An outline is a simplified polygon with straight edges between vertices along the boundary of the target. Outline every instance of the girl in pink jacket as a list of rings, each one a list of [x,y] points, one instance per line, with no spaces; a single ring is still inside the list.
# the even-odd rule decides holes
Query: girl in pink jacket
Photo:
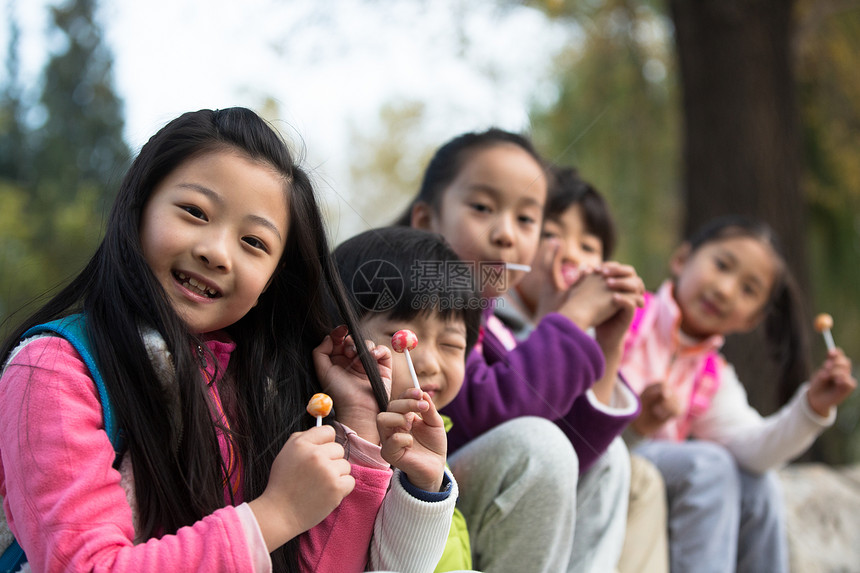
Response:
[[[122,183],[101,246],[80,275],[10,335],[0,348],[0,493],[8,523],[34,571],[359,571],[376,567],[406,571],[432,569],[444,547],[457,487],[447,475],[441,492],[409,493],[399,481],[390,483],[391,471],[381,458],[376,414],[386,408],[391,358],[387,348],[354,343],[362,340],[331,262],[322,221],[308,176],[295,164],[283,140],[250,109],[189,112],[168,123],[142,149]],[[103,401],[81,356],[66,339],[52,335],[19,340],[31,326],[81,312],[109,400]],[[310,396],[323,390],[333,397],[336,413],[332,422],[317,428],[304,409]],[[126,446],[117,455],[105,430],[105,411],[110,406]],[[326,302],[334,303],[348,324],[333,330],[327,321]]]

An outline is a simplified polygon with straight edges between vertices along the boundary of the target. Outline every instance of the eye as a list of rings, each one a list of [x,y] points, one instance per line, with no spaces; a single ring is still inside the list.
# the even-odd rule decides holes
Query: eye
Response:
[[[581,249],[585,252],[591,254],[597,254],[598,250],[593,245],[586,243],[581,244]]]
[[[261,250],[268,253],[269,251],[266,245],[259,239],[252,236],[242,237],[242,241],[254,248]]]
[[[195,218],[203,220],[208,220],[204,212],[199,208],[193,205],[185,205],[179,207],[190,215]]]
[[[487,205],[482,203],[476,202],[472,202],[469,206],[475,211],[479,213],[491,213],[491,208]]]
[[[714,259],[714,263],[717,269],[718,269],[722,271],[728,270],[729,266],[728,262],[718,257]]]
[[[543,239],[549,239],[558,238],[559,234],[553,231],[549,230],[544,230],[541,235],[542,240]]]
[[[518,217],[518,221],[521,223],[528,225],[536,224],[537,220],[533,217],[526,215],[522,215]]]

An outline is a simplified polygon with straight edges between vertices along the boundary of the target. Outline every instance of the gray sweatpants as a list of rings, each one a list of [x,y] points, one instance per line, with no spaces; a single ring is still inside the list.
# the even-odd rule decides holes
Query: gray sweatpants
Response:
[[[784,573],[788,571],[788,553],[782,497],[777,476],[774,472],[756,475],[740,470],[729,452],[719,444],[695,440],[678,443],[655,440],[644,442],[635,449],[636,453],[652,461],[661,471],[667,488],[670,559],[672,573],[695,571],[699,573]]]
[[[469,529],[475,568],[488,573],[505,572],[611,572],[616,565],[623,541],[630,479],[629,454],[619,439],[596,464],[580,478],[577,457],[568,439],[555,424],[542,418],[525,417],[512,420],[475,439],[449,457],[449,464],[460,488],[459,509],[463,512]]]

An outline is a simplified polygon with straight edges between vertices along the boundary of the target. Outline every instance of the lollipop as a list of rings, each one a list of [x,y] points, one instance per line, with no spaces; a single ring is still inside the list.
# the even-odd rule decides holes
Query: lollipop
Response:
[[[316,417],[316,426],[318,427],[322,425],[322,419],[329,414],[332,408],[333,404],[331,397],[324,393],[316,393],[311,398],[306,409],[309,414]]]
[[[531,271],[531,266],[522,264],[508,262],[505,265],[507,269],[517,271],[527,272],[527,273]]]
[[[409,352],[417,346],[417,336],[410,330],[405,329],[395,332],[391,339],[392,347],[395,351],[404,353],[405,355],[415,388],[420,390],[420,386],[417,377]]]
[[[817,331],[823,334],[828,351],[835,349],[835,344],[832,336],[831,329],[833,325],[833,320],[830,314],[822,313],[817,316],[814,323],[814,326]]]

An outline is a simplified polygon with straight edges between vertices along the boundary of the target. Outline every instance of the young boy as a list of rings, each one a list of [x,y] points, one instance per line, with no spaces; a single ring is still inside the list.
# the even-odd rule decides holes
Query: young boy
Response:
[[[342,243],[333,254],[365,333],[378,343],[390,345],[393,333],[406,328],[417,334],[417,347],[409,352],[421,390],[416,389],[404,354],[394,353],[391,401],[387,412],[379,414],[383,453],[385,459],[411,481],[414,473],[427,473],[411,454],[417,449],[437,451],[437,460],[444,463],[447,447],[436,412],[454,399],[463,383],[467,355],[478,341],[482,304],[470,266],[459,259],[439,235],[403,227],[370,230]],[[523,417],[504,423],[471,442],[449,460],[460,489],[460,497],[445,552],[436,572],[468,569],[547,572],[567,571],[572,558],[576,509],[578,462],[569,440],[557,426],[543,418]],[[466,449],[470,455],[459,456]]]
[[[513,289],[504,295],[504,304],[497,306],[494,312],[514,333],[518,339],[526,339],[540,318],[541,297],[546,296],[547,289],[565,290],[575,283],[583,272],[598,268],[612,256],[616,241],[615,226],[603,197],[572,168],[549,167],[548,199],[545,207],[541,245],[533,270]],[[607,451],[581,479],[608,481],[619,479],[618,474],[624,472],[628,455],[630,468],[630,492],[625,536],[618,568],[621,573],[668,573],[668,556],[666,524],[666,501],[663,481],[657,469],[641,456],[630,456],[621,438],[617,436]],[[592,508],[579,507],[579,511],[600,511],[600,507],[613,503],[611,498],[602,501],[601,495],[609,492],[611,488],[601,488],[591,501]],[[611,393],[602,392],[598,382],[593,389],[596,398],[612,407]]]

